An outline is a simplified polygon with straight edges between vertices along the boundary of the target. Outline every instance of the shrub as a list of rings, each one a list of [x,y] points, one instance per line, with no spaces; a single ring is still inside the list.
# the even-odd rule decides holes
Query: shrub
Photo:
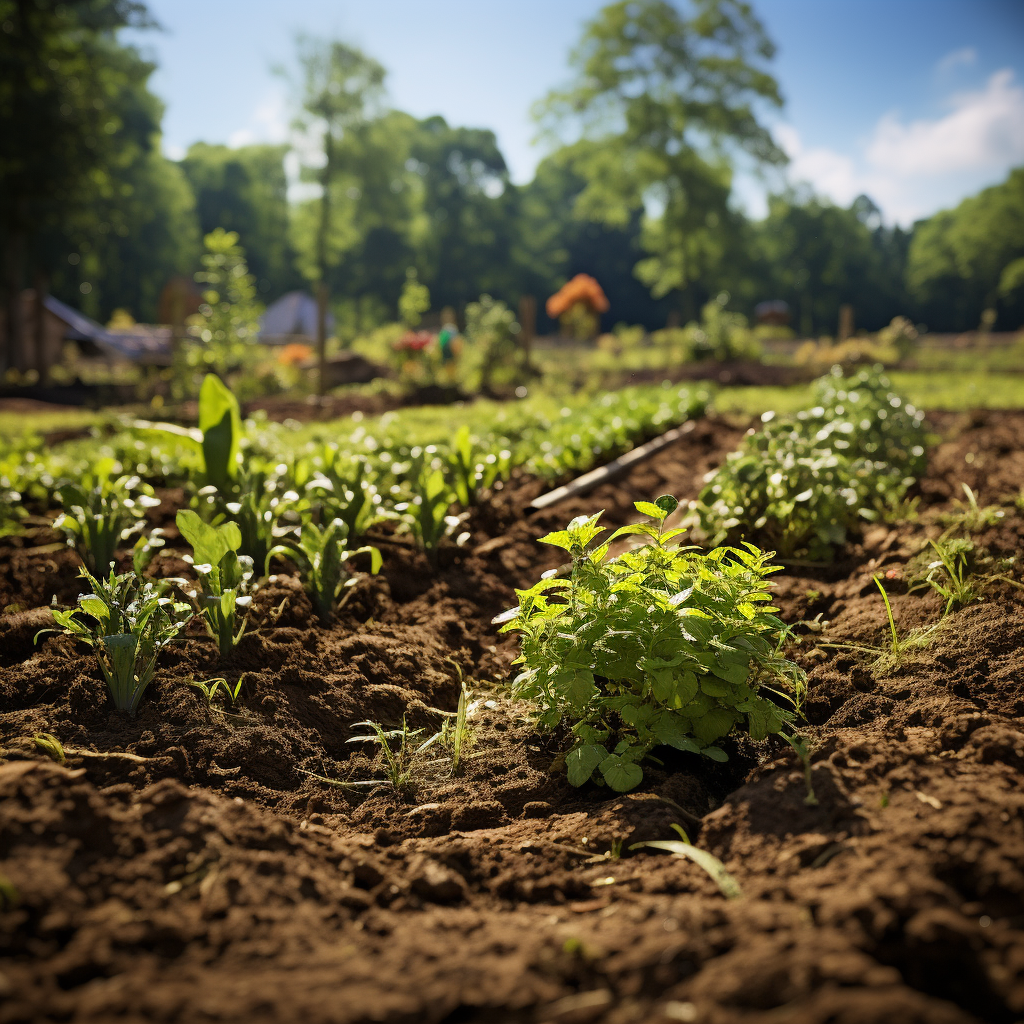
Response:
[[[837,367],[815,384],[815,407],[784,419],[766,412],[761,431],[749,433],[741,445],[709,478],[693,507],[697,523],[709,544],[734,543],[745,537],[755,538],[786,556],[805,554],[812,558],[829,558],[834,546],[844,543],[849,527],[859,521],[870,520],[897,506],[925,466],[923,415],[891,391],[889,380],[877,368],[865,369],[845,380]]]
[[[567,719],[574,739],[565,759],[569,782],[578,786],[593,778],[621,792],[634,788],[643,778],[639,762],[659,743],[721,761],[727,756],[715,742],[743,724],[755,740],[780,731],[794,713],[761,695],[767,681],[788,677],[795,705],[802,695],[802,673],[778,654],[786,628],[772,613],[767,576],[779,567],[768,565],[769,555],[753,547],[718,548],[706,554],[692,547],[669,546],[684,530],[664,528],[664,520],[678,505],[672,496],[663,496],[654,503],[635,503],[650,522],[624,527],[597,546],[600,514],[574,519],[565,530],[547,535],[541,541],[567,550],[573,560],[569,579],[545,578],[529,590],[518,591],[519,607],[506,615],[502,631],[514,630],[521,635],[523,671],[513,680],[513,694],[539,704],[541,726],[552,728]],[[644,535],[646,543],[609,560],[608,543],[625,535]]]
[[[65,635],[70,635],[92,646],[116,707],[134,713],[155,672],[155,662],[160,650],[175,638],[191,617],[191,608],[166,596],[166,589],[182,580],[141,581],[133,572],[116,575],[111,571],[108,579],[98,579],[82,568],[81,575],[89,581],[92,593],[79,597],[79,607],[68,611],[53,610],[53,617]]]

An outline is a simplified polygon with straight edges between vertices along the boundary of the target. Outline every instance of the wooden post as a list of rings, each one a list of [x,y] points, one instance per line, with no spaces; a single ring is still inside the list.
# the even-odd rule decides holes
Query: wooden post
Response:
[[[317,287],[317,334],[318,376],[318,395],[322,400],[326,393],[327,362],[326,351],[328,290],[326,282],[321,278]]]
[[[45,302],[48,292],[48,276],[40,269],[36,274],[33,300],[34,367],[38,375],[38,383],[42,385],[46,384],[49,372],[49,362],[47,349],[46,328],[46,311]]]
[[[519,340],[526,364],[530,364],[532,351],[532,344],[536,334],[536,299],[530,295],[522,295],[519,302],[518,317],[521,329]]]
[[[841,304],[839,311],[838,336],[837,340],[841,343],[854,335],[854,310],[852,305],[848,304]]]

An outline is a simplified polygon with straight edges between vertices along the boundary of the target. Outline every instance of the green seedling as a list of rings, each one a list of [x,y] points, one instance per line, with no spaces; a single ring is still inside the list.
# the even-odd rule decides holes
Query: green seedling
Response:
[[[240,411],[237,399],[222,381],[215,374],[207,374],[200,388],[199,405],[199,429],[203,435],[201,443],[204,466],[204,482],[223,492],[228,490],[238,474],[239,451],[242,432]]]
[[[376,575],[382,563],[380,551],[375,547],[367,545],[349,551],[347,545],[347,528],[341,520],[334,520],[324,528],[308,523],[303,526],[298,541],[275,545],[268,553],[265,564],[265,571],[269,571],[270,560],[275,556],[285,556],[297,562],[301,569],[305,588],[321,621],[327,623],[343,591],[356,583],[362,574],[351,574],[345,565],[358,554],[369,554],[371,562],[370,572]]]
[[[439,747],[446,752],[450,761],[450,771],[453,776],[457,773],[471,741],[471,736],[468,724],[469,704],[469,693],[463,681],[456,713],[435,711],[444,717],[441,728],[419,747],[418,752],[422,752],[434,746]],[[462,673],[460,668],[456,666],[461,682]]]
[[[137,476],[112,476],[118,465],[113,459],[101,459],[79,484],[68,484],[58,489],[64,513],[53,524],[64,533],[69,544],[74,546],[88,569],[98,575],[104,575],[113,567],[117,548],[142,526],[143,508],[158,504],[159,500],[140,491],[141,483]]]
[[[33,741],[36,748],[49,757],[60,766],[66,763],[66,753],[62,743],[57,737],[50,733],[44,732],[35,734]]]
[[[83,568],[80,575],[89,581],[92,593],[79,596],[79,607],[68,611],[53,609],[53,617],[64,633],[89,644],[97,652],[97,659],[116,707],[134,714],[145,691],[152,679],[158,654],[168,644],[176,638],[192,616],[190,605],[175,602],[164,594],[172,584],[184,584],[183,580],[140,581],[133,573],[115,575],[112,570],[107,580],[97,579]]]
[[[810,761],[810,749],[806,740],[796,734],[788,734],[782,733],[783,737],[789,744],[797,755],[802,764],[807,792],[803,802],[808,806],[818,806],[818,801],[813,789],[812,768]]]
[[[778,569],[757,547],[719,548],[705,554],[692,547],[669,546],[684,530],[665,528],[665,520],[678,506],[675,498],[669,495],[635,505],[649,521],[624,527],[598,545],[600,514],[574,519],[567,528],[540,539],[569,552],[573,563],[568,581],[549,574],[531,589],[517,592],[520,606],[494,620],[521,634],[521,671],[512,684],[513,695],[539,705],[541,727],[553,728],[565,719],[574,739],[565,759],[569,783],[578,786],[592,779],[621,792],[633,789],[642,779],[641,761],[659,744],[724,762],[726,754],[715,742],[743,724],[756,741],[779,731],[794,718],[804,685],[802,670],[780,656],[786,628],[771,609],[768,575]],[[642,536],[647,542],[608,560],[609,544],[622,536]],[[763,689],[791,705],[788,709],[764,696]],[[788,693],[768,690],[769,683],[782,685]]]
[[[975,601],[980,601],[987,585],[986,577],[975,576],[969,571],[968,560],[974,546],[972,542],[952,539],[929,541],[938,558],[928,565],[926,575],[910,584],[910,591],[928,586],[945,600],[944,616]]]
[[[682,828],[674,823],[671,827],[682,837],[677,841],[651,841],[634,844],[629,847],[630,851],[645,847],[667,851],[675,856],[688,859],[703,869],[713,880],[727,899],[739,899],[742,895],[742,891],[736,879],[730,874],[721,861],[709,852],[693,845]]]
[[[346,742],[353,743],[361,743],[370,742],[378,745],[386,780],[396,792],[401,792],[410,785],[412,778],[412,758],[426,747],[426,743],[414,748],[412,743],[423,733],[424,729],[410,730],[404,717],[401,728],[386,730],[378,723],[369,720],[356,723],[357,726],[365,726],[372,731],[368,734],[352,737]],[[397,746],[391,745],[397,739]]]
[[[457,517],[447,515],[453,498],[441,470],[422,466],[419,472],[410,482],[413,490],[413,499],[408,508],[409,518],[415,538],[432,566],[436,566],[438,547],[442,539],[458,522]]]
[[[966,496],[966,501],[954,501],[956,511],[941,515],[938,520],[947,527],[946,536],[960,529],[968,534],[981,533],[999,523],[1005,516],[1005,510],[995,505],[980,507],[972,489],[965,483],[960,484]]]
[[[223,690],[230,705],[234,706],[240,694],[246,674],[242,673],[233,688],[224,677],[216,677],[204,681],[190,680],[187,684],[204,695],[208,706],[212,706],[214,698],[219,690]]]
[[[463,424],[456,433],[446,460],[446,466],[455,496],[464,509],[476,505],[481,492],[492,486],[495,480],[508,475],[511,453],[504,449],[494,454],[473,443],[468,424]]]
[[[364,457],[356,457],[346,473],[340,451],[335,444],[324,447],[322,460],[324,467],[305,483],[305,489],[311,500],[319,506],[319,520],[322,525],[339,518],[345,525],[348,538],[362,537],[379,512],[380,498],[374,485],[367,479],[368,463]]]
[[[176,522],[181,534],[193,547],[193,565],[200,578],[201,593],[191,592],[209,635],[217,641],[222,658],[228,656],[245,633],[247,613],[238,624],[238,608],[247,608],[253,599],[244,592],[253,574],[251,558],[236,555],[242,541],[238,525],[228,522],[215,527],[203,522],[197,514],[189,509],[177,512]]]
[[[904,638],[899,636],[888,595],[879,577],[875,576],[874,581],[880,592],[885,606],[890,638],[888,643],[876,646],[846,643],[821,643],[822,647],[851,650],[873,656],[872,667],[883,674],[893,671],[903,665],[911,655],[927,648],[933,640],[936,633],[942,626],[945,619],[929,627],[921,627],[911,630]]]

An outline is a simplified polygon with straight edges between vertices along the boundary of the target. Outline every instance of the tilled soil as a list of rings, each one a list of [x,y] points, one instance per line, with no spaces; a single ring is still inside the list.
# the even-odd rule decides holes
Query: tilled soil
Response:
[[[826,643],[879,644],[889,632],[872,574],[886,575],[900,633],[940,620],[939,597],[905,590],[906,567],[968,483],[983,506],[1019,493],[1024,481],[1024,413],[932,416],[937,435],[914,523],[868,527],[827,566],[790,564],[777,578],[778,605],[801,639],[789,653],[808,670],[807,726],[817,804],[809,807],[801,763],[785,743],[732,740],[726,765],[671,754],[629,795],[569,787],[556,765],[562,736],[535,732],[527,709],[501,695],[516,646],[489,622],[561,554],[534,541],[574,515],[605,508],[608,526],[632,520],[632,500],[669,492],[688,499],[743,434],[733,421],[702,420],[682,440],[613,484],[528,518],[522,511],[542,486],[516,479],[472,514],[470,544],[444,553],[436,573],[399,538],[382,538],[384,572],[360,586],[336,623],[321,629],[294,577],[279,575],[258,596],[252,631],[226,664],[199,631],[164,654],[136,718],[112,711],[94,658],[63,637],[32,639],[47,623],[50,596],[69,604],[78,592],[74,555],[45,549],[55,540],[45,529],[0,553],[0,841],[0,1024],[19,1022],[542,1022],[1015,1022],[1024,1018],[1024,590],[995,581],[980,601],[952,614],[925,649],[890,671],[872,670],[868,656]],[[332,786],[382,777],[372,745],[350,742],[366,719],[433,732],[457,704],[462,676],[472,689],[471,743],[456,774],[434,748],[416,758],[409,788]],[[724,862],[743,892],[728,900],[698,865],[633,843],[677,838],[673,823]],[[975,539],[998,558],[1020,552],[1024,515],[1008,503],[1002,520]],[[246,675],[234,707],[207,701],[186,681]],[[64,767],[44,757],[30,738],[52,732],[69,750]],[[164,571],[179,575],[185,564],[170,556]],[[163,518],[181,496],[166,494]]]

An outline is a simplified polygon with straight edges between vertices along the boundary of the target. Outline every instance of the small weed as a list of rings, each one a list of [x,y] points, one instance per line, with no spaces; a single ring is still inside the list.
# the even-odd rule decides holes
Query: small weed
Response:
[[[691,860],[704,870],[715,882],[726,899],[734,899],[742,897],[742,891],[737,881],[727,870],[722,862],[708,851],[693,846],[685,832],[679,825],[673,823],[672,828],[682,837],[677,841],[651,841],[634,844],[629,847],[630,851],[645,847],[664,850],[676,856]]]
[[[929,542],[938,558],[927,565],[927,574],[912,581],[909,590],[929,587],[941,596],[946,602],[943,615],[947,615],[953,610],[961,608],[975,601],[980,601],[987,585],[985,577],[974,576],[969,570],[968,563],[974,548],[973,541],[956,538],[945,538]]]
[[[946,536],[959,529],[969,534],[979,533],[998,524],[1005,516],[1005,510],[995,505],[979,507],[975,494],[965,482],[960,484],[967,498],[966,502],[954,500],[956,511],[941,515],[938,520],[947,527]]]
[[[920,627],[912,630],[903,638],[899,637],[889,598],[879,577],[872,578],[881,593],[885,605],[890,635],[889,643],[876,646],[846,643],[821,643],[822,647],[851,650],[873,656],[872,668],[886,674],[900,667],[915,652],[926,649],[931,643],[936,633],[944,624],[945,619],[929,627]]]
[[[49,757],[59,765],[63,765],[66,760],[66,752],[61,742],[57,737],[50,733],[43,732],[35,734],[33,741],[37,749]]]
[[[419,747],[413,747],[413,742],[423,733],[424,729],[410,730],[404,716],[401,728],[386,730],[380,724],[370,720],[359,722],[356,726],[366,726],[372,731],[368,734],[352,737],[346,742],[353,743],[371,742],[378,745],[386,780],[398,794],[408,788],[412,780],[412,758],[427,745],[422,743]],[[394,740],[398,740],[397,747],[391,746]]]
[[[803,802],[808,806],[818,806],[818,801],[813,789],[812,768],[810,761],[810,749],[806,740],[796,734],[782,734],[797,755],[802,763],[807,793]]]
[[[187,685],[203,694],[208,706],[212,707],[214,698],[220,689],[226,694],[226,698],[230,706],[234,706],[240,694],[245,678],[244,672],[232,687],[224,677],[216,677],[203,681],[189,680]]]

